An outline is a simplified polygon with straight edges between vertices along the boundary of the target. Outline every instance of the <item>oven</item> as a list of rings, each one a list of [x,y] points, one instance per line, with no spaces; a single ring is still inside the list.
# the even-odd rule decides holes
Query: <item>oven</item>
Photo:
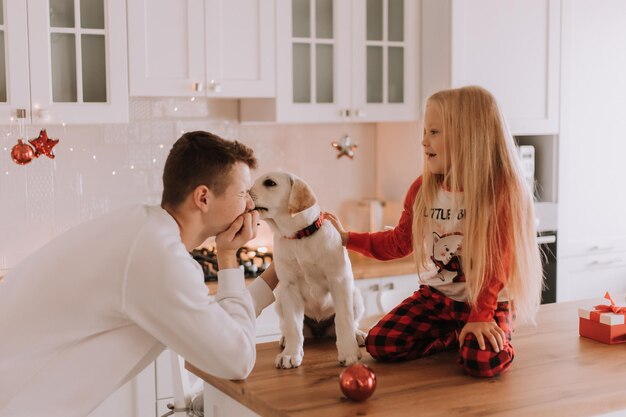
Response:
[[[556,231],[545,231],[537,233],[537,241],[540,248],[544,278],[544,286],[542,292],[541,303],[544,304],[556,302],[557,268],[556,269],[557,243],[557,235]]]

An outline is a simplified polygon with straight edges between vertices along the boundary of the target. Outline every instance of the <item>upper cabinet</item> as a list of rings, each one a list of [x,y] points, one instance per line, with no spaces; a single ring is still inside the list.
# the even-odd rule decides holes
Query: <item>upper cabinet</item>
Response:
[[[275,97],[274,20],[274,0],[128,0],[129,75],[131,96],[197,96],[220,97]]]
[[[277,0],[276,14],[277,54],[276,66],[277,76],[276,98],[272,100],[244,100],[241,104],[241,121],[320,122],[417,120],[417,57],[418,39],[416,31],[418,15],[416,1],[409,0]]]
[[[126,40],[124,0],[34,0],[20,1],[4,0],[0,9],[0,123],[9,123],[16,114],[16,109],[25,109],[29,121],[42,124],[122,122],[128,120],[128,103],[126,65]]]
[[[480,85],[491,91],[499,102],[513,134],[520,135],[555,134],[559,131],[559,69],[560,45],[560,0],[554,0],[422,0],[422,90],[424,98],[441,89],[471,85]]]

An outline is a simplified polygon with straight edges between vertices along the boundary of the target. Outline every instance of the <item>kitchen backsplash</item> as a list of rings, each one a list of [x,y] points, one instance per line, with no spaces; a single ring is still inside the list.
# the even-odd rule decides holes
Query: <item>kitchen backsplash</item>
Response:
[[[377,197],[377,167],[383,160],[376,154],[387,146],[377,145],[378,126],[374,124],[315,124],[307,125],[267,124],[247,125],[238,123],[237,104],[235,100],[200,100],[196,102],[186,99],[132,99],[130,103],[130,122],[126,124],[77,126],[46,125],[49,137],[61,139],[54,151],[57,157],[53,160],[42,156],[25,166],[18,166],[11,161],[10,152],[17,139],[18,129],[16,124],[0,127],[0,270],[10,268],[26,256],[59,234],[83,222],[125,205],[142,202],[158,205],[162,189],[161,177],[163,165],[172,144],[184,131],[207,130],[229,139],[237,139],[254,149],[260,165],[253,176],[272,170],[290,171],[302,177],[313,187],[323,209],[345,216],[349,215],[350,202]],[[358,143],[355,159],[338,158],[330,143],[340,139],[345,133]],[[271,244],[271,232],[264,225],[254,245]],[[27,139],[37,136],[41,126],[27,126]],[[411,175],[399,182],[397,194],[404,191]],[[394,149],[400,155],[407,154],[401,149]]]

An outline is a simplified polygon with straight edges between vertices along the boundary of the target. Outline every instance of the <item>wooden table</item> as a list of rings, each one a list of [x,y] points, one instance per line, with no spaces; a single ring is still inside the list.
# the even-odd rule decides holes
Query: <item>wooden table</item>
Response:
[[[342,369],[337,362],[334,341],[307,343],[302,367],[296,369],[280,370],[274,367],[274,357],[279,351],[277,343],[257,344],[257,363],[249,378],[244,381],[228,381],[205,374],[187,363],[187,368],[205,380],[205,404],[216,401],[215,393],[236,404],[247,413],[225,415],[298,416],[446,416],[586,416],[603,414],[623,415],[616,410],[626,410],[626,345],[608,345],[578,336],[577,307],[601,304],[601,299],[589,300],[541,306],[537,326],[520,326],[514,334],[513,343],[517,353],[510,371],[494,379],[478,379],[465,375],[456,364],[456,352],[446,352],[409,362],[381,363],[375,361],[364,351],[363,362],[371,366],[377,376],[377,388],[372,397],[361,403],[354,403],[344,398],[339,388],[338,377]],[[617,303],[623,305],[624,296],[618,296]],[[205,415],[212,416],[212,410],[205,409]],[[212,391],[211,398],[206,397]]]

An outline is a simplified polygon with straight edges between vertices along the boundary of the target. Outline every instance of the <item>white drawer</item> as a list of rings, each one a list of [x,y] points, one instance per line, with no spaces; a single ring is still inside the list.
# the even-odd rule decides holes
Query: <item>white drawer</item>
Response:
[[[602,298],[606,291],[616,294],[626,292],[626,251],[611,252],[588,256],[570,257],[559,257],[557,263],[557,302],[589,298]]]
[[[585,256],[596,255],[601,255],[606,253],[626,251],[626,237],[600,238],[587,237],[577,240],[572,240],[568,241],[559,236],[557,250],[559,257]]]

